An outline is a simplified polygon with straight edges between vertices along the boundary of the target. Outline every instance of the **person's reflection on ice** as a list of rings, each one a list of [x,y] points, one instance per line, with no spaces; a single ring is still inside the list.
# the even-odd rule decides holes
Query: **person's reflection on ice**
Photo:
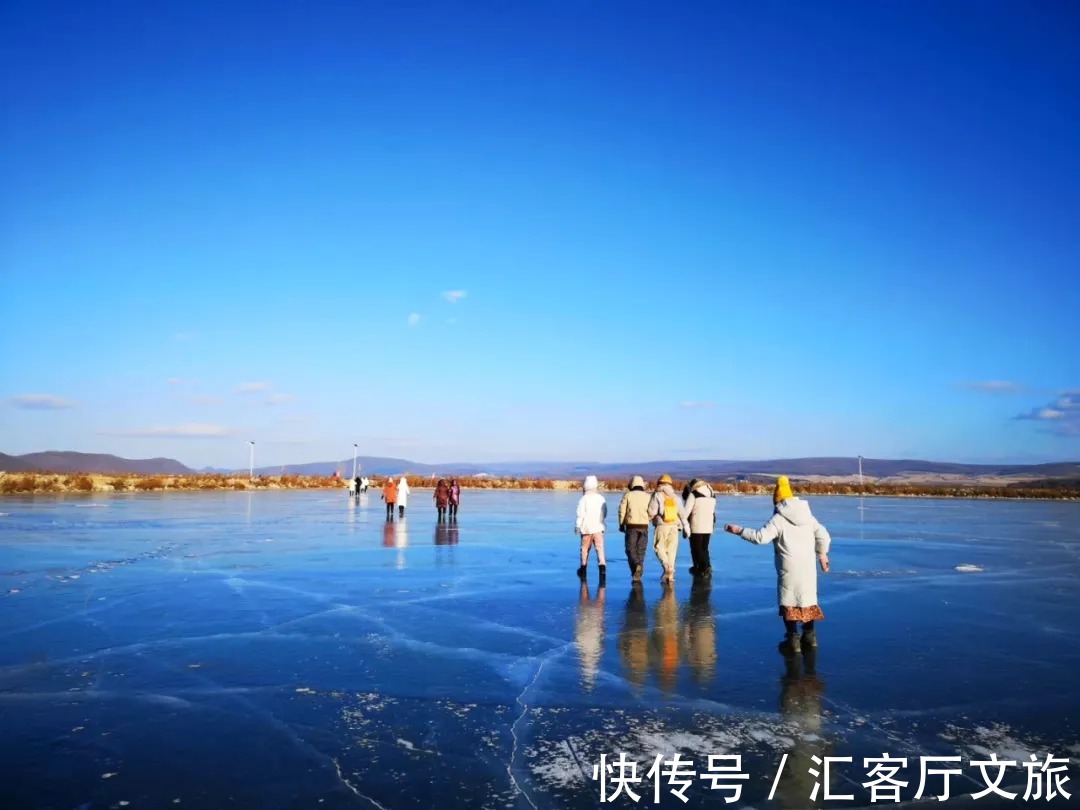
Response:
[[[681,630],[683,654],[696,681],[701,684],[709,682],[715,675],[717,658],[716,637],[716,621],[711,599],[712,579],[704,577],[696,577],[693,582],[688,602],[684,606]]]
[[[647,677],[649,661],[648,621],[643,587],[641,581],[634,581],[630,593],[626,601],[622,628],[618,640],[618,649],[628,680],[636,689],[643,686]]]
[[[650,667],[656,675],[659,686],[666,693],[671,693],[675,685],[679,661],[679,632],[678,609],[674,594],[674,590],[670,582],[664,582],[661,599],[655,605],[653,611],[653,628],[651,633],[648,654]]]
[[[822,767],[811,760],[815,755],[821,760],[832,755],[832,747],[823,736],[822,702],[825,685],[816,670],[817,647],[803,647],[802,655],[792,654],[782,642],[779,646],[785,665],[785,672],[781,679],[780,717],[795,728],[794,743],[777,785],[776,800],[782,808],[819,808],[827,789],[823,783],[819,786],[816,801],[810,798],[819,779],[808,772],[812,768],[820,774]]]
[[[450,545],[450,537],[449,532],[450,526],[441,520],[435,525],[434,538],[434,545]]]
[[[387,548],[392,548],[395,544],[395,524],[390,522],[384,523],[382,534],[382,545]]]
[[[590,598],[588,582],[583,580],[580,585],[575,628],[575,639],[580,663],[583,688],[587,692],[591,692],[595,686],[603,648],[605,625],[605,595],[606,589],[602,579],[598,587],[595,600]]]

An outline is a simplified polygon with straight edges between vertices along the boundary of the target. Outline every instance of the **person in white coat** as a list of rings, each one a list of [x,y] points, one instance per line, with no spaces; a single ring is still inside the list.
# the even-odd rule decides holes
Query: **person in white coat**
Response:
[[[411,491],[406,478],[403,474],[399,481],[397,491],[397,504],[399,513],[399,517],[404,517],[406,512],[408,496]]]
[[[607,514],[606,500],[598,493],[598,482],[595,475],[590,475],[585,478],[583,488],[584,492],[577,505],[575,531],[581,537],[580,548],[580,566],[577,573],[582,578],[586,576],[589,551],[595,546],[601,580],[606,579],[606,562],[604,548],[605,521]]]
[[[783,642],[791,653],[800,653],[803,646],[816,647],[815,621],[825,619],[818,602],[815,557],[823,572],[831,570],[828,555],[832,539],[825,528],[812,514],[808,503],[794,496],[788,478],[780,475],[774,491],[775,514],[759,531],[730,524],[725,526],[725,530],[755,544],[774,544],[775,565],[778,577],[778,593],[779,613],[785,624],[786,636]],[[798,633],[798,622],[802,622],[802,638]]]

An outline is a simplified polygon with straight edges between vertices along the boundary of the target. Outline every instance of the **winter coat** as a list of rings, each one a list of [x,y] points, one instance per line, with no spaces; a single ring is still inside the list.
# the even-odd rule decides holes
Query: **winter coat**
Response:
[[[589,490],[584,493],[578,503],[576,514],[576,532],[582,535],[603,533],[605,529],[605,521],[607,514],[606,500],[595,490]]]
[[[433,496],[438,509],[445,509],[448,504],[450,496],[450,488],[443,481],[437,485]]]
[[[455,483],[450,485],[449,490],[449,496],[450,504],[456,506],[460,506],[460,496],[461,490],[460,485]]]
[[[700,534],[709,535],[713,533],[715,526],[716,499],[712,489],[707,482],[699,482],[691,491],[686,502],[686,508],[691,534]]]
[[[653,494],[647,509],[647,516],[654,525],[663,525],[664,502],[667,497],[673,498],[678,510],[678,515],[675,525],[679,526],[685,534],[689,534],[689,527],[685,505],[681,499],[670,484],[662,484]]]
[[[382,496],[385,501],[390,504],[396,503],[397,497],[397,484],[391,479],[385,483],[382,492]]]
[[[356,492],[357,488],[356,479],[348,479],[348,490],[351,494]]]
[[[642,489],[635,489],[628,490],[624,495],[619,505],[618,520],[620,530],[625,532],[627,527],[647,527],[650,519],[648,512],[651,495]]]
[[[397,505],[403,508],[407,506],[408,497],[411,491],[404,475],[399,481],[397,487]]]
[[[816,555],[829,552],[831,538],[827,531],[812,514],[808,503],[797,497],[792,497],[778,503],[772,518],[759,530],[744,528],[740,536],[753,544],[774,544],[775,565],[778,576],[778,604],[783,607],[810,607],[818,604]]]

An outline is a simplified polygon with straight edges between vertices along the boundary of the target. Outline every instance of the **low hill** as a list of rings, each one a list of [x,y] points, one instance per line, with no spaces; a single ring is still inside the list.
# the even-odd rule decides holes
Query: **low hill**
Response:
[[[182,475],[194,472],[175,459],[165,458],[139,459],[128,459],[106,454],[91,454],[66,451],[47,451],[17,456],[6,456],[0,466],[7,472],[39,470],[60,473],[125,473]],[[30,466],[17,469],[7,466],[9,458],[15,463]]]
[[[0,453],[0,470],[8,472],[34,472],[38,469],[32,464],[17,456]]]

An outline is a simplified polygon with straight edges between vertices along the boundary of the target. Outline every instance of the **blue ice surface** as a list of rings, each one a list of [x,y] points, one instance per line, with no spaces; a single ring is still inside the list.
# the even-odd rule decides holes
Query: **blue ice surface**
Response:
[[[908,757],[901,798],[908,803],[920,785],[919,756],[961,755],[963,774],[952,779],[953,796],[984,789],[972,759],[1080,755],[1080,588],[1080,505],[1073,503],[812,497],[812,509],[833,534],[832,572],[818,579],[825,619],[816,655],[782,656],[772,553],[719,531],[712,539],[713,579],[694,582],[682,539],[675,588],[663,589],[651,549],[642,586],[632,588],[620,534],[609,526],[607,586],[600,587],[594,560],[582,585],[573,526],[576,493],[465,491],[459,521],[437,524],[429,493],[415,492],[406,520],[387,524],[377,494],[353,502],[342,491],[145,493],[0,499],[0,808],[225,807],[271,808],[592,807],[600,802],[593,766],[622,754],[638,763],[638,805],[621,796],[619,806],[657,806],[649,770],[656,756],[680,753],[700,775],[712,755],[741,754],[746,779],[738,803],[697,775],[680,802],[663,779],[660,806],[866,807],[872,797],[864,757]],[[772,512],[766,497],[721,497],[717,522],[761,526]],[[813,756],[853,756],[831,773],[831,789],[854,801],[811,801]],[[1025,789],[1026,771],[1017,765],[1002,783]],[[940,794],[937,776],[925,796]],[[606,495],[613,512],[620,494]]]

